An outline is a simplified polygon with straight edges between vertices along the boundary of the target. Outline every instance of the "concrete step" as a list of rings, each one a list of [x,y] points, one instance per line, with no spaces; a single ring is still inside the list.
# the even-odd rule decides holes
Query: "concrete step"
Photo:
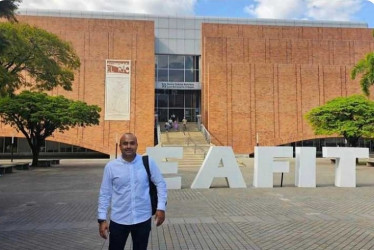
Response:
[[[162,145],[176,145],[180,146],[189,145],[200,145],[198,144],[205,145],[209,145],[201,132],[189,132],[185,133],[185,134],[181,132],[177,133],[164,132],[162,133],[161,134],[161,139]]]
[[[186,133],[187,131],[194,132],[199,132],[198,124],[194,122],[189,122],[191,123],[187,123],[187,128]],[[169,129],[169,132],[173,133],[176,132],[183,132],[183,125],[180,121],[178,124],[178,128],[177,131],[174,127],[174,126]],[[165,126],[165,122],[159,122],[160,127],[161,131],[162,132],[166,132]]]
[[[203,135],[200,131],[190,131],[182,132],[161,132],[161,142],[163,147],[183,147],[183,158],[177,160],[179,168],[186,169],[199,169],[201,166],[210,147],[210,145],[205,139]]]

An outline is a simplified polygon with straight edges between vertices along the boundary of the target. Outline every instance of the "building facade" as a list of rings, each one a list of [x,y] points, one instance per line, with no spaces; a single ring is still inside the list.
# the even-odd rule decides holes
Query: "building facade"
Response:
[[[320,105],[332,98],[360,92],[358,81],[350,80],[349,73],[353,65],[367,53],[374,50],[372,32],[365,23],[243,19],[192,17],[176,17],[97,12],[20,10],[19,21],[34,25],[56,34],[61,38],[71,42],[81,60],[81,66],[75,75],[73,91],[68,92],[56,87],[50,94],[61,95],[102,107],[100,126],[72,129],[62,134],[57,132],[46,142],[45,153],[59,151],[68,147],[69,151],[99,152],[113,156],[118,138],[123,132],[133,132],[139,137],[139,151],[144,152],[146,147],[154,145],[154,120],[165,121],[173,115],[181,121],[185,116],[189,122],[195,122],[200,114],[214,144],[233,146],[235,153],[252,153],[254,145],[278,145],[317,138],[303,118],[304,114],[313,107]],[[12,128],[0,123],[0,154],[9,153],[8,146],[13,136],[18,137],[16,153],[27,151],[20,134],[16,134]]]
[[[236,152],[244,153],[253,148],[256,144],[265,145],[279,145],[308,140],[316,138],[310,126],[304,118],[305,113],[314,107],[322,105],[327,101],[340,96],[347,96],[361,92],[359,83],[350,79],[350,73],[353,65],[361,59],[367,53],[374,50],[374,39],[372,35],[372,30],[366,28],[285,26],[212,24],[204,23],[202,27],[202,51],[203,121],[212,136],[213,142],[217,145],[231,145]]]

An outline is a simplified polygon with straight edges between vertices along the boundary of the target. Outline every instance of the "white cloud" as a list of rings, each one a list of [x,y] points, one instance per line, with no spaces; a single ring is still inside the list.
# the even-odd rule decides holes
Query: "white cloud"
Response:
[[[298,18],[302,16],[302,14],[305,10],[305,6],[304,1],[296,0],[254,0],[255,4],[250,5],[245,7],[243,10],[253,16],[260,18],[276,18],[280,19],[285,18]]]
[[[106,0],[90,0],[86,1],[68,0],[25,0],[20,4],[19,8],[44,9],[73,10],[107,11],[134,13],[159,14],[160,15],[194,15],[194,7],[197,0],[114,0],[110,1]]]
[[[322,20],[343,20],[347,21],[351,19],[351,17],[361,9],[363,2],[362,0],[322,0],[311,0],[307,2],[307,16],[313,19]]]
[[[252,16],[260,18],[299,19],[324,20],[336,20],[347,21],[352,19],[352,18],[362,7],[364,0],[254,0],[254,4],[249,5],[244,8],[244,11]]]

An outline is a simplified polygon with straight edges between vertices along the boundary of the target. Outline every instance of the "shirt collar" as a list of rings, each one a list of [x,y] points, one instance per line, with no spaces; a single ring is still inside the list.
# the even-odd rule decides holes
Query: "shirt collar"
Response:
[[[123,159],[121,154],[119,157],[117,157],[117,160],[121,161],[122,163],[131,164],[135,163],[137,160],[139,156],[137,153],[135,157],[133,160],[134,161],[129,162]]]

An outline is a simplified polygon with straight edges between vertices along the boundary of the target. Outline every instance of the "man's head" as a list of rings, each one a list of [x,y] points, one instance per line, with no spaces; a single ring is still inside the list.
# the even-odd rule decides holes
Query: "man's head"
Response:
[[[119,147],[123,156],[121,157],[127,161],[131,161],[135,158],[138,145],[136,136],[134,134],[130,133],[126,133],[121,136],[120,141]]]

